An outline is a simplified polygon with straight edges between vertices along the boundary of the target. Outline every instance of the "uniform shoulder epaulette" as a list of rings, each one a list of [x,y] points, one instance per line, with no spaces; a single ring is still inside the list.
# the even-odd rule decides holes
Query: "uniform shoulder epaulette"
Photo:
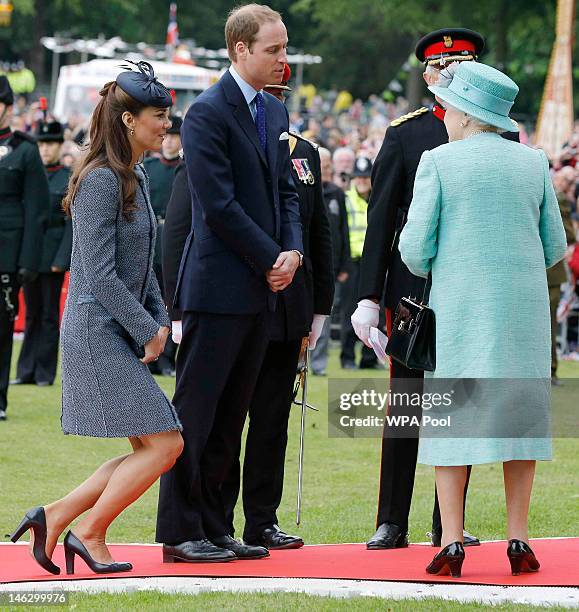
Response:
[[[36,141],[34,137],[27,133],[23,132],[19,130],[15,130],[13,133],[13,137],[17,138],[17,139],[29,142],[36,145]]]
[[[390,126],[396,127],[407,121],[417,117],[421,116],[430,110],[426,107],[421,107],[421,108],[409,113],[402,116],[396,119],[391,122]]]
[[[298,139],[304,141],[310,145],[316,150],[318,149],[320,145],[306,138],[299,134],[289,131],[290,135],[293,136]]]

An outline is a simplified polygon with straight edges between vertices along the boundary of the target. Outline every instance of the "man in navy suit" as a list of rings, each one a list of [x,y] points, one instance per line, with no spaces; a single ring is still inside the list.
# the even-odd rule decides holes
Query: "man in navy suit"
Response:
[[[163,543],[164,562],[224,561],[264,557],[270,553],[264,547],[243,545],[228,535],[229,531],[220,489],[239,448],[244,421],[269,339],[269,319],[276,306],[277,293],[291,284],[296,269],[302,264],[303,250],[298,198],[290,176],[288,116],[285,106],[274,97],[261,91],[265,84],[280,81],[286,60],[287,32],[279,14],[268,7],[252,4],[231,11],[224,32],[232,65],[218,82],[198,97],[187,112],[181,132],[192,202],[193,231],[185,244],[176,287],[175,306],[183,312],[183,333],[177,363],[177,381],[174,403],[182,423],[185,448],[174,468],[161,479],[156,540]]]

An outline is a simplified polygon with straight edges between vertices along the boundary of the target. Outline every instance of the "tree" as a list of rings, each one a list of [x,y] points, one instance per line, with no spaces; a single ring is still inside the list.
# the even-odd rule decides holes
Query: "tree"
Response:
[[[416,40],[425,33],[444,27],[465,27],[481,32],[487,40],[487,50],[480,60],[505,70],[520,84],[521,90],[515,109],[522,115],[537,114],[551,48],[554,38],[555,3],[541,0],[487,0],[473,4],[462,0],[404,0],[308,0],[299,0],[294,10],[310,12],[314,18],[311,49],[324,57],[324,63],[316,75],[320,87],[330,87],[339,82],[357,96],[366,96],[370,91],[376,93],[383,89],[412,52]],[[391,41],[394,47],[387,45],[385,41]]]
[[[461,0],[262,0],[282,13],[289,32],[290,47],[323,56],[323,63],[306,68],[305,77],[319,88],[348,89],[354,96],[365,98],[370,94],[382,92],[413,53],[415,42],[423,34],[442,27],[467,27],[481,32],[487,38],[487,52],[480,58],[489,64],[504,68],[522,87],[514,110],[523,115],[535,115],[538,109],[554,36],[555,0],[489,0],[473,3]],[[96,38],[101,33],[107,38],[118,36],[131,43],[142,41],[152,44],[164,44],[170,0],[14,0],[13,26],[0,32],[0,59],[25,58],[40,79],[46,78],[49,56],[40,44],[40,38],[58,33],[78,37]],[[240,2],[236,0],[213,0],[209,2],[178,2],[178,23],[182,39],[194,39],[199,46],[215,49],[225,46],[223,30],[228,12]],[[413,71],[417,98],[427,94],[418,71]]]

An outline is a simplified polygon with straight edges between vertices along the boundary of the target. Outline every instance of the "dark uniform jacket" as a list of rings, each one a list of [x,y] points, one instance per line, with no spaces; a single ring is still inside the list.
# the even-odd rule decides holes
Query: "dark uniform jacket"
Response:
[[[44,273],[51,272],[51,267],[55,266],[64,271],[69,269],[70,265],[72,242],[72,221],[66,215],[62,209],[62,201],[66,193],[71,172],[69,169],[59,164],[45,166],[48,179],[50,199],[50,205],[43,243],[42,256],[39,271]]]
[[[178,273],[182,255],[187,238],[192,229],[192,218],[191,197],[189,189],[185,163],[181,162],[176,168],[173,186],[167,206],[164,229],[162,239],[162,250],[163,290],[165,303],[172,321],[182,320],[182,311],[174,308],[173,304]]]
[[[374,297],[380,298],[384,295],[385,307],[394,310],[403,296],[422,297],[425,279],[414,276],[402,261],[398,248],[398,237],[405,221],[412,198],[416,171],[423,152],[437,147],[448,142],[448,137],[443,121],[435,116],[433,110],[424,107],[392,122],[386,133],[383,143],[372,170],[372,190],[368,207],[368,223],[360,269],[359,299]],[[505,133],[504,137],[518,141],[518,133]]]
[[[2,130],[0,136],[0,272],[15,273],[21,268],[38,272],[42,253],[41,248],[49,198],[48,182],[36,143],[30,136],[18,131]]]
[[[332,182],[323,182],[323,194],[329,217],[332,240],[333,262],[334,272],[336,276],[342,272],[348,270],[350,255],[350,244],[347,211],[345,201],[345,194],[343,190]]]
[[[299,197],[304,249],[303,266],[297,270],[292,283],[280,294],[272,331],[272,340],[282,341],[299,339],[309,333],[314,314],[330,315],[333,300],[334,288],[334,274],[332,262],[332,249],[330,225],[323,195],[319,154],[315,145],[297,135],[290,134],[290,143],[291,175]]]
[[[298,269],[291,285],[279,295],[275,318],[276,339],[295,339],[306,335],[310,330],[313,314],[329,314],[333,300],[334,283],[332,266],[331,239],[328,217],[322,197],[319,156],[311,143],[296,137],[291,159],[306,159],[314,179],[314,183],[300,181],[292,161],[292,176],[299,196],[304,248],[304,266]],[[177,167],[172,193],[167,207],[165,229],[163,237],[163,265],[165,300],[172,320],[181,320],[182,313],[173,304],[177,276],[183,251],[192,224],[191,201],[185,165],[181,164]]]
[[[168,160],[164,158],[149,158],[144,161],[144,167],[149,179],[151,204],[158,222],[157,229],[157,239],[155,249],[154,265],[161,265],[162,253],[162,239],[167,206],[175,177],[175,171],[180,162],[180,157],[173,160]]]

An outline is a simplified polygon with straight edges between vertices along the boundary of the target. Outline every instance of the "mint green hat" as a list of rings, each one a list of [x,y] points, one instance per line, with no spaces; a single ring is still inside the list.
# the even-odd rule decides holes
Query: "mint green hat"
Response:
[[[517,84],[502,72],[488,65],[476,62],[461,62],[456,71],[448,87],[434,86],[427,87],[439,99],[485,123],[506,131],[518,131],[517,123],[508,116],[519,90]]]

